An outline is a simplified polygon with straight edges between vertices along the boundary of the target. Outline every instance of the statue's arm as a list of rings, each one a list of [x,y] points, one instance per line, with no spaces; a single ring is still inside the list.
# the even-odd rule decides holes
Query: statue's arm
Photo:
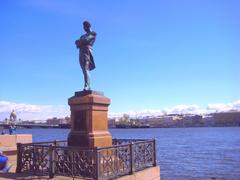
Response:
[[[88,36],[86,36],[83,40],[83,45],[87,45],[93,41],[95,41],[96,37],[96,33],[93,31],[89,33]]]
[[[89,45],[89,44],[91,41],[95,41],[97,33],[96,35],[96,33],[92,31],[89,35],[84,38],[81,38],[75,41],[76,46],[79,48],[79,47]]]
[[[87,45],[87,42],[85,38],[81,38],[77,40],[76,39],[75,43],[77,47],[78,48],[82,46]]]
[[[79,39],[75,41],[75,43],[77,47],[78,48],[87,44],[86,40],[84,39]]]

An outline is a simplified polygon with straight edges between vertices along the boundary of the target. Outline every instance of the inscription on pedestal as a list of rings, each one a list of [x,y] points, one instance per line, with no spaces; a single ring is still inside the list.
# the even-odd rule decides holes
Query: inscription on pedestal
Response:
[[[88,113],[84,110],[79,110],[81,111],[75,111],[74,114],[75,121],[74,122],[74,130],[79,131],[87,131],[86,113]]]

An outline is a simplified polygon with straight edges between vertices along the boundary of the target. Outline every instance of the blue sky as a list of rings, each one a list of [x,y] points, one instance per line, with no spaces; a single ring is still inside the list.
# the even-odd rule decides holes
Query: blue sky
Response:
[[[0,112],[6,113],[6,104],[20,104],[29,105],[43,107],[50,106],[56,109],[51,115],[61,116],[68,113],[67,99],[76,91],[83,90],[83,77],[78,61],[78,51],[75,46],[74,41],[83,33],[82,21],[89,20],[92,24],[92,29],[98,33],[94,48],[94,55],[97,68],[91,72],[92,84],[92,89],[104,92],[107,97],[111,98],[110,113],[134,111],[141,111],[145,109],[162,109],[182,105],[190,106],[195,105],[202,108],[214,103],[220,103],[225,104],[238,101],[240,97],[240,75],[239,71],[240,63],[240,1],[236,0],[142,0],[126,0],[116,1],[104,0],[100,1],[94,0],[89,2],[81,0],[21,0],[0,1],[1,42],[0,47],[0,78],[1,82],[0,95],[0,108]]]

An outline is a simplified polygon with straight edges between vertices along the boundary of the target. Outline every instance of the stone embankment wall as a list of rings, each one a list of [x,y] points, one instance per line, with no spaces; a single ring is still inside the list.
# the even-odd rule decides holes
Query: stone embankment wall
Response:
[[[10,169],[10,172],[15,172],[16,168],[17,154],[17,148],[16,144],[19,143],[32,143],[32,135],[28,134],[18,134],[16,135],[0,135],[0,149],[4,154],[5,155],[9,158],[9,163],[14,166]]]

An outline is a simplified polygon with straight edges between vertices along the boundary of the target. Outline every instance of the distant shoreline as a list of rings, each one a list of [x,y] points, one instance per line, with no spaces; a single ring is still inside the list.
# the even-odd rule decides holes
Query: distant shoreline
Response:
[[[187,126],[185,127],[153,127],[143,128],[145,127],[141,128],[134,128],[130,127],[126,128],[109,127],[109,129],[147,129],[151,128],[149,129],[153,128],[155,129],[159,128],[163,129],[176,128],[230,128],[230,127],[232,128],[237,127],[235,128],[240,128],[240,126]]]

